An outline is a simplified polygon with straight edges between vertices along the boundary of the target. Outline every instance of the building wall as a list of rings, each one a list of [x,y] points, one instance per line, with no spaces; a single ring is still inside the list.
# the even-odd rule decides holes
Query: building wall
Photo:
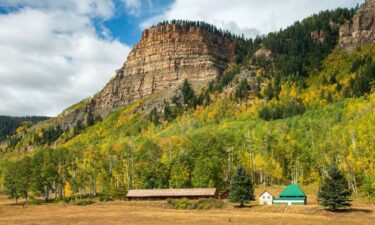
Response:
[[[143,200],[148,201],[152,201],[165,200],[170,198],[173,199],[179,199],[183,198],[192,199],[211,198],[217,198],[216,194],[215,196],[164,196],[146,197],[126,197],[128,201],[135,200],[141,201]]]
[[[259,204],[262,205],[272,205],[273,203],[273,196],[267,192],[263,193],[259,198]]]
[[[293,205],[305,205],[305,201],[303,200],[275,200],[274,199],[273,204],[278,204]]]

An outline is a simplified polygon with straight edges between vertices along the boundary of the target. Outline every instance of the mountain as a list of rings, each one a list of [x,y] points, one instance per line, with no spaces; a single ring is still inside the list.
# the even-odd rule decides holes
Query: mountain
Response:
[[[341,48],[347,51],[350,51],[365,44],[373,42],[375,39],[375,19],[374,15],[375,7],[375,1],[371,0],[366,0],[364,4],[357,12],[352,21],[347,23],[340,28],[340,35],[339,44]]]
[[[175,21],[172,23],[165,23],[157,25],[143,31],[141,40],[135,45],[129,54],[124,64],[120,69],[116,70],[116,75],[107,83],[103,89],[88,100],[86,104],[63,113],[58,119],[58,123],[63,127],[74,125],[79,120],[84,120],[89,111],[95,115],[106,116],[110,113],[119,108],[151,95],[155,96],[158,95],[156,102],[160,101],[165,98],[172,96],[174,91],[186,79],[193,84],[196,90],[208,84],[208,82],[216,78],[227,66],[230,63],[236,62],[239,47],[244,41],[239,38],[219,30],[211,25],[201,22],[192,23]],[[154,104],[152,101],[144,104]]]
[[[371,9],[375,0],[369,0],[359,9],[338,9],[315,14],[284,29],[255,39],[243,39],[202,22],[180,21],[164,22],[145,31],[140,42],[135,45],[123,66],[102,90],[92,97],[74,105],[55,118],[40,123],[23,132],[9,138],[0,156],[8,163],[30,163],[32,180],[43,182],[33,191],[37,194],[47,195],[51,192],[61,195],[66,183],[70,183],[76,193],[100,193],[102,197],[122,196],[129,188],[155,188],[214,187],[226,189],[237,164],[241,164],[249,172],[254,183],[259,185],[286,184],[292,181],[307,184],[319,183],[330,164],[336,163],[345,174],[354,193],[375,197],[375,147],[374,143],[375,121],[375,43],[372,35],[373,25],[356,29],[357,21],[373,21],[375,11]],[[353,33],[348,36],[344,31],[348,26]],[[47,170],[52,173],[42,173]]]
[[[4,140],[9,136],[13,135],[16,133],[16,129],[22,125],[23,123],[26,127],[29,126],[34,125],[35,123],[49,119],[49,117],[41,117],[43,116],[37,117],[39,116],[21,117],[1,116],[0,117],[0,143]]]

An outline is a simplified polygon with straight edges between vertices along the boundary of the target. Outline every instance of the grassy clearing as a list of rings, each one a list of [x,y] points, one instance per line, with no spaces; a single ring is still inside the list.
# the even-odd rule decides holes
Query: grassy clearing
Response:
[[[325,210],[314,204],[312,195],[314,189],[312,186],[310,194],[309,188],[303,188],[311,200],[307,206],[292,206],[285,208],[285,206],[256,206],[257,202],[253,202],[245,208],[237,208],[233,205],[224,201],[224,207],[219,209],[201,210],[178,210],[167,208],[166,201],[126,201],[98,202],[94,204],[84,206],[79,206],[72,204],[58,204],[54,203],[38,205],[28,205],[24,209],[22,205],[15,205],[13,200],[8,200],[5,195],[0,195],[0,224],[19,225],[33,224],[34,225],[59,224],[63,225],[78,224],[86,224],[99,225],[106,224],[110,225],[121,224],[134,225],[132,224],[142,225],[151,224],[155,225],[164,224],[187,224],[189,225],[224,224],[315,224],[322,225],[327,224],[331,225],[344,224],[373,225],[375,220],[375,204],[367,204],[360,199],[353,202],[354,209],[339,213],[333,213]],[[283,187],[276,187],[266,188],[275,194],[277,196]],[[256,193],[260,193],[263,188],[257,188]]]

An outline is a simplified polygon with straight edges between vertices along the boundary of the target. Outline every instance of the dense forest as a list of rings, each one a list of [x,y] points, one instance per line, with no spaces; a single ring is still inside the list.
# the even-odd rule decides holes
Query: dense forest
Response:
[[[207,31],[232,40],[239,40],[243,41],[246,39],[242,36],[239,36],[234,34],[227,30],[220,29],[213,25],[205,22],[203,21],[198,21],[180,20],[173,20],[169,21],[164,21],[157,24],[156,26],[165,25],[175,25],[180,26],[186,28],[194,27],[198,27],[203,29]]]
[[[25,125],[30,126],[40,121],[46,120],[50,118],[46,117],[33,116],[27,117],[18,117],[4,116],[0,116],[0,142],[4,140],[9,136],[13,135],[16,133],[16,129],[20,127],[21,125]]]
[[[226,190],[238,164],[242,164],[254,184],[261,185],[287,184],[293,181],[305,184],[320,183],[330,165],[335,162],[345,175],[354,194],[375,198],[375,43],[369,44],[348,53],[335,48],[338,38],[338,26],[353,16],[355,10],[339,9],[317,14],[278,32],[246,41],[245,54],[240,63],[229,65],[222,75],[199,92],[194,90],[186,80],[172,98],[167,99],[145,115],[141,110],[144,99],[118,110],[102,120],[88,114],[86,121],[80,121],[72,128],[58,131],[51,142],[47,141],[46,129],[38,133],[26,133],[13,145],[2,150],[0,169],[0,186],[5,186],[8,194],[15,198],[33,196],[64,198],[72,191],[72,196],[99,196],[104,199],[123,196],[130,188],[153,188],[214,187]],[[263,46],[272,52],[272,58],[255,57],[254,53]],[[24,146],[34,146],[34,151],[30,154]],[[187,27],[197,24],[179,21]],[[318,39],[313,36],[317,33],[322,34]],[[53,127],[54,132],[59,128]]]

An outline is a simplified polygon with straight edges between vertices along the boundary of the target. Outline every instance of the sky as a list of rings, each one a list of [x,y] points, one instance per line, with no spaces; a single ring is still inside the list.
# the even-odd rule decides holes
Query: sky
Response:
[[[282,29],[295,22],[320,11],[340,7],[353,7],[364,2],[363,0],[229,0],[47,0],[0,0],[0,115],[22,116],[29,115],[38,115],[55,116],[69,106],[93,95],[101,89],[114,74],[115,70],[121,67],[133,45],[140,39],[142,30],[163,20],[181,19],[205,21],[223,29],[227,29],[236,34],[243,34],[248,38],[253,37]]]

